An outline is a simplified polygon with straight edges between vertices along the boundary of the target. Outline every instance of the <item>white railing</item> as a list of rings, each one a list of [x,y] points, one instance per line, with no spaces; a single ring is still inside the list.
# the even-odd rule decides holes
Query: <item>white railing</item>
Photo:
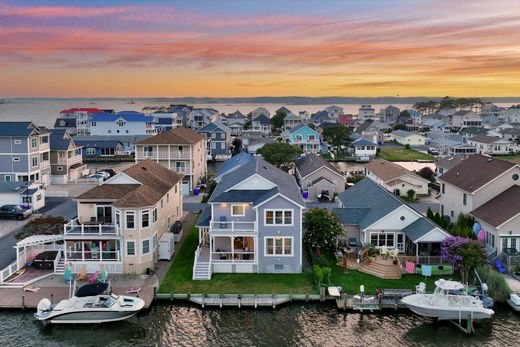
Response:
[[[61,259],[61,251],[58,251],[57,255],[54,261],[54,266],[53,268],[55,272],[56,270],[58,265]]]
[[[191,175],[191,168],[189,167],[171,167],[170,170],[175,171],[175,172],[187,175]]]
[[[10,264],[6,267],[0,271],[0,284],[2,284],[17,271],[18,271],[18,266],[17,261],[14,261],[14,262]]]
[[[120,262],[109,262],[91,261],[93,262],[88,261],[82,262],[84,261],[67,261],[67,264],[69,264],[73,273],[80,273],[82,266],[85,266],[87,273],[91,274],[97,271],[106,270],[110,277],[110,274],[123,274],[123,264]]]
[[[251,222],[237,221],[232,220],[228,221],[210,221],[210,231],[213,232],[215,231],[220,232],[244,232],[257,233],[257,225],[256,221]]]
[[[64,235],[69,236],[83,236],[87,235],[112,236],[119,236],[119,228],[117,225],[113,224],[108,225],[104,224],[80,224],[77,219],[72,219],[71,221],[64,225]]]
[[[195,252],[195,256],[192,270],[192,274],[195,274],[195,271],[197,264],[198,259],[200,255],[200,246],[197,246],[197,248]]]
[[[189,160],[191,157],[190,152],[186,151],[170,151],[172,152],[164,151],[140,151],[136,153],[137,160],[138,159],[184,159]]]
[[[221,262],[242,263],[255,262],[255,252],[235,251],[226,251],[224,252],[212,252],[212,262]]]

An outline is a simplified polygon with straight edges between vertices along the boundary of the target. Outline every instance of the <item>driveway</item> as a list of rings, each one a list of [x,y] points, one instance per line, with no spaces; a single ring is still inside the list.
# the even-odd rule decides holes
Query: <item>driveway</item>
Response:
[[[201,211],[207,206],[209,206],[205,203],[189,202],[184,202],[183,205],[183,210],[187,212],[196,212]]]

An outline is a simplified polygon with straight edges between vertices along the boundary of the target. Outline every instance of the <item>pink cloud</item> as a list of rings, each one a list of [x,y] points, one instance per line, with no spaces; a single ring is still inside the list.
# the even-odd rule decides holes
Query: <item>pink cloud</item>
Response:
[[[104,7],[86,7],[64,6],[12,6],[0,4],[0,15],[5,16],[34,17],[91,17],[111,15],[124,13],[136,9],[136,7],[132,6]]]

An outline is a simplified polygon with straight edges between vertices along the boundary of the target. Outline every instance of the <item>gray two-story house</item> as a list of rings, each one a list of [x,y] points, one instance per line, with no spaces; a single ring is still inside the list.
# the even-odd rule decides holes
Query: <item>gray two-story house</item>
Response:
[[[199,231],[199,245],[196,251],[193,272],[193,279],[210,279],[213,272],[228,273],[298,273],[302,271],[302,218],[304,203],[294,177],[280,170],[259,157],[254,158],[242,166],[225,174],[215,189],[208,202],[209,206],[204,210],[197,224]]]
[[[231,129],[220,121],[216,121],[205,126],[197,130],[197,132],[205,135],[207,139],[207,143],[206,147],[208,156],[214,159],[226,159],[230,157],[231,133]]]
[[[39,127],[28,121],[24,122],[0,122],[0,181],[8,182],[19,181],[33,181],[37,183],[44,184],[50,183],[50,155],[49,134],[48,130]]]
[[[65,184],[75,180],[87,174],[87,165],[83,163],[82,152],[82,147],[78,145],[77,146],[66,129],[50,129],[50,149],[51,171],[51,180],[52,184]]]

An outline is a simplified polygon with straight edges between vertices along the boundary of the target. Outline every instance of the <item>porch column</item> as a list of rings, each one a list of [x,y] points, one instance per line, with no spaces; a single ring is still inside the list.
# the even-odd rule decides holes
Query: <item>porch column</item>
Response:
[[[67,262],[67,253],[66,244],[66,240],[65,242],[64,240],[63,245],[64,261]]]
[[[419,263],[418,252],[418,243],[414,243],[414,244],[416,248],[416,258],[417,264]]]
[[[231,238],[230,236],[231,242],[231,253],[232,255],[231,259],[233,263],[235,259],[234,254],[234,236],[232,236]]]
[[[159,163],[159,145],[156,145],[156,154],[157,152],[156,157],[156,162]]]
[[[198,233],[199,237],[198,240],[200,242],[198,242],[200,246],[202,239],[201,234],[201,230],[202,229],[198,228]]]
[[[209,262],[211,265],[213,256],[214,241],[214,237],[212,236],[210,236],[209,245]]]
[[[86,260],[85,259],[85,254],[84,241],[81,241],[82,257],[82,261]]]

